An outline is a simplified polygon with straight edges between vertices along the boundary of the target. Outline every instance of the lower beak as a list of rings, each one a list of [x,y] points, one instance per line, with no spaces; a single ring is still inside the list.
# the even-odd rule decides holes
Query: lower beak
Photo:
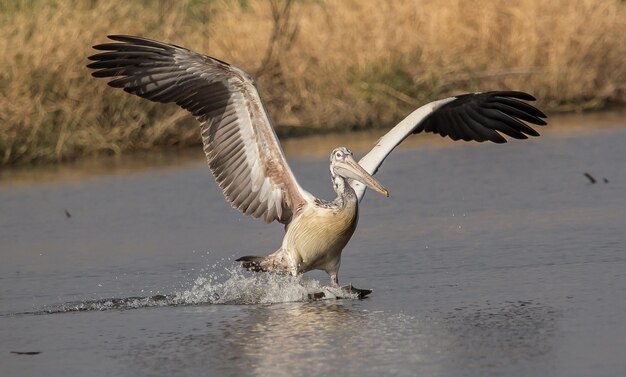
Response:
[[[379,193],[388,197],[390,192],[377,180],[360,166],[354,159],[350,158],[344,162],[338,163],[336,169],[339,174],[347,178],[353,179],[361,182],[373,190]]]

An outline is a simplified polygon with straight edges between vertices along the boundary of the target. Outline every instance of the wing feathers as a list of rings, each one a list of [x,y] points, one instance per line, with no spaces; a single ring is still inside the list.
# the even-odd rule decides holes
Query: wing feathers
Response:
[[[473,132],[474,138],[476,141],[481,142],[488,140],[490,140],[493,135],[489,133],[495,133],[495,131],[487,129],[483,127],[477,122],[472,119],[467,113],[457,113],[456,115],[460,118],[460,122],[468,126],[466,127]]]
[[[95,50],[104,51],[90,57],[88,67],[95,70],[92,75],[96,77],[112,78],[108,85],[156,102],[173,102],[187,110],[201,122],[201,137],[208,164],[229,203],[246,214],[263,218],[267,222],[277,220],[286,224],[290,221],[294,212],[310,200],[311,196],[299,186],[288,165],[264,109],[253,81],[246,73],[220,60],[196,53],[178,46],[134,36],[113,35],[108,38],[120,43],[107,43],[95,46]]]
[[[490,108],[498,110],[513,117],[535,124],[541,125],[545,125],[547,123],[545,121],[530,113],[509,105],[503,102],[498,102],[494,103],[490,103],[486,105]],[[526,126],[527,131],[534,136],[540,136],[535,130],[531,128]]]
[[[475,140],[479,141],[483,141],[486,139],[476,132],[471,124],[467,124],[465,127],[459,126],[464,131],[464,135],[463,140],[466,141]],[[454,120],[455,124],[462,125],[466,123],[460,113],[450,113],[450,115]]]
[[[543,118],[547,118],[544,112],[523,101],[535,101],[534,97],[527,93],[516,91],[495,91],[466,94],[432,102],[417,109],[381,138],[373,149],[360,160],[359,164],[371,174],[375,174],[384,160],[394,148],[412,133],[427,132],[437,133],[443,137],[448,136],[454,140],[476,141],[481,142],[488,140],[497,143],[505,143],[506,139],[501,134],[517,139],[526,139],[530,136],[539,136],[538,132],[524,122],[541,126],[547,124]],[[351,184],[355,190],[359,199],[363,198],[366,186],[354,180]]]
[[[491,120],[489,129],[493,130],[492,137],[495,136],[495,138],[489,140],[498,143],[505,143],[507,140],[495,131],[499,131],[499,132],[514,138],[521,138],[523,135],[507,125],[507,120],[503,117],[499,120],[499,115],[495,112],[490,112],[484,109],[467,108],[467,113],[480,124],[484,127],[484,122]]]
[[[473,126],[477,128],[487,135],[486,139],[495,143],[505,143],[507,139],[505,139],[492,128],[487,128],[482,124],[483,120],[480,115],[474,109],[470,108],[464,113],[472,122]]]

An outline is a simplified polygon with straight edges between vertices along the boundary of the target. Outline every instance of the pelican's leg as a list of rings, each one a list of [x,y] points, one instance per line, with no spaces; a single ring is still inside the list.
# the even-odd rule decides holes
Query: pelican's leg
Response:
[[[334,288],[339,288],[338,277],[339,263],[334,263],[334,265],[330,269],[326,271],[330,276],[331,282],[330,286]]]

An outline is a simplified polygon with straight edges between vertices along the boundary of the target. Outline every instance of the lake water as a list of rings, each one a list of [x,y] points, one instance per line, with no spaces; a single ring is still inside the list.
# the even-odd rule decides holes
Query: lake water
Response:
[[[376,177],[392,192],[389,199],[369,192],[362,203],[359,227],[344,252],[339,282],[375,290],[368,299],[307,302],[307,294],[328,284],[328,277],[319,271],[297,278],[243,272],[232,260],[241,255],[270,253],[281,243],[283,227],[244,217],[228,206],[206,168],[201,151],[87,162],[51,168],[0,171],[0,374],[4,376],[199,376],[616,376],[626,375],[626,115],[616,115],[572,116],[552,119],[551,127],[541,129],[542,137],[502,145],[453,142],[416,134],[387,160]],[[369,134],[349,134],[285,142],[289,161],[302,186],[317,196],[332,198],[327,156],[334,146],[347,145],[360,155],[376,138]],[[593,185],[583,173],[587,172],[598,181]]]

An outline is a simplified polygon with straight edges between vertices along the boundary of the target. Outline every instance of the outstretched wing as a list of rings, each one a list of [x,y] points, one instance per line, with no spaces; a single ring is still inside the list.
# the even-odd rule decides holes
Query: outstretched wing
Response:
[[[300,187],[287,163],[275,133],[271,125],[252,78],[241,70],[217,59],[202,55],[181,47],[135,36],[112,35],[108,38],[122,43],[110,43],[93,46],[98,50],[107,51],[89,57],[93,62],[86,67],[97,70],[91,74],[95,77],[115,78],[108,85],[153,101],[165,103],[173,102],[187,110],[201,122],[201,132],[203,144],[209,167],[228,202],[234,207],[253,217],[263,217],[266,222],[276,220],[288,224],[293,215],[304,207],[310,194]]]
[[[505,143],[506,139],[500,134],[504,134],[516,139],[527,139],[527,135],[540,136],[537,132],[529,126],[525,122],[537,125],[545,125],[545,113],[523,101],[535,101],[534,97],[524,92],[512,91],[493,91],[466,94],[447,98],[429,103],[417,109],[403,120],[379,140],[371,151],[360,160],[359,164],[372,175],[376,173],[381,164],[394,148],[410,135],[424,131],[439,134],[443,137],[448,136],[454,140],[476,141],[481,142],[488,140],[497,143]],[[366,187],[358,181],[352,181],[351,185],[355,190],[359,199],[363,197]]]

